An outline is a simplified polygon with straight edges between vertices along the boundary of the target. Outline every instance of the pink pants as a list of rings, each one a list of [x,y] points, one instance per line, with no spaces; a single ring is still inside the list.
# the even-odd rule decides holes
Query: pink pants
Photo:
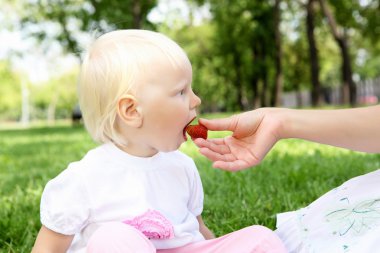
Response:
[[[160,250],[156,250],[154,246],[142,233],[131,226],[122,223],[114,222],[100,228],[93,234],[88,243],[87,248],[87,253],[176,253],[238,253],[286,253],[285,248],[280,240],[272,230],[262,226],[251,226],[231,233],[218,238],[188,244],[179,248]]]

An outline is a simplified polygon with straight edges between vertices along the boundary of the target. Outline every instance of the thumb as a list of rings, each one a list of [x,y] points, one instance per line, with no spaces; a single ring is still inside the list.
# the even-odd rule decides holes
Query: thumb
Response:
[[[206,127],[210,130],[219,131],[234,131],[235,129],[235,124],[233,124],[234,121],[232,117],[228,117],[230,118],[212,119],[210,120],[201,118],[199,119],[199,123],[200,123]]]

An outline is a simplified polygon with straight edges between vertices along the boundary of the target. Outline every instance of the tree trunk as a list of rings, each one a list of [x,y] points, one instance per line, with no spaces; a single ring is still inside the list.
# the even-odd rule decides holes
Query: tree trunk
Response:
[[[342,66],[341,70],[342,74],[343,90],[342,98],[343,96],[343,103],[348,104],[349,102],[352,106],[356,105],[356,86],[352,78],[351,60],[349,54],[349,50],[348,46],[347,39],[344,33],[338,30],[338,27],[332,14],[325,0],[319,0],[323,12],[327,19],[332,33],[341,51],[342,59]]]
[[[241,64],[241,59],[239,54],[240,53],[236,51],[238,50],[234,50],[233,54],[233,58],[236,76],[235,77],[235,83],[237,91],[237,96],[236,98],[239,110],[244,110],[242,91],[243,87],[242,83],[241,68],[242,62]]]
[[[283,77],[281,60],[282,58],[281,35],[280,28],[280,21],[281,17],[280,4],[281,0],[277,0],[275,1],[274,12],[274,21],[275,43],[275,48],[276,46],[275,53],[275,83],[273,95],[272,100],[272,105],[275,106],[280,106],[281,104],[281,99],[283,84]]]
[[[58,101],[58,96],[59,96],[57,92],[56,91],[53,95],[51,100],[47,109],[47,121],[49,125],[50,125],[54,124],[55,120],[56,108]]]
[[[259,95],[258,84],[258,80],[256,77],[255,80],[252,80],[252,85],[254,94],[253,95],[253,108],[255,109],[260,107],[261,103],[260,97]]]
[[[314,4],[315,0],[309,0],[306,6],[307,13],[306,22],[307,31],[307,35],[309,46],[310,61],[311,65],[310,64],[311,70],[311,80],[312,84],[311,101],[313,106],[319,106],[321,103],[321,89],[319,79],[319,68],[318,51],[316,45],[314,33],[315,24],[314,23]]]
[[[344,35],[343,37],[345,38],[337,42],[341,45],[340,46],[342,57],[343,66],[342,67],[342,73],[344,85],[344,87],[348,87],[345,89],[348,90],[349,100],[350,105],[355,106],[357,101],[357,91],[356,86],[352,78],[352,74],[351,61],[349,54],[349,50],[347,42],[347,38],[346,40]],[[347,98],[347,93],[346,96]]]
[[[257,47],[255,42],[252,42],[252,48],[251,46],[252,54],[252,60],[254,67],[255,65],[254,70],[250,78],[250,83],[252,94],[252,102],[253,108],[257,108],[260,107],[260,100],[259,91],[258,87],[259,79],[258,71],[254,71],[256,70],[258,65],[257,62],[257,53],[258,55]]]
[[[28,88],[25,80],[21,80],[21,92],[22,100],[21,98],[22,104],[21,118],[20,120],[22,125],[26,127],[27,126],[29,125],[30,119],[30,113],[29,106],[30,108],[29,101],[29,90]]]
[[[267,67],[266,63],[263,62],[261,77],[262,82],[261,99],[261,105],[262,107],[266,107],[269,105],[268,92],[268,88]],[[264,61],[265,61],[265,58],[261,59]]]
[[[140,0],[133,0],[132,12],[133,18],[132,24],[134,29],[141,29],[142,27],[142,11],[141,4]]]
[[[268,77],[267,79],[268,74],[268,70],[266,60],[267,54],[267,50],[265,42],[264,43],[262,39],[261,41],[256,41],[254,50],[256,58],[256,62],[254,63],[258,68],[258,72],[256,73],[257,77],[257,87],[258,97],[257,101],[259,104],[259,106],[264,107],[268,106]],[[261,88],[259,91],[258,87],[261,82]]]

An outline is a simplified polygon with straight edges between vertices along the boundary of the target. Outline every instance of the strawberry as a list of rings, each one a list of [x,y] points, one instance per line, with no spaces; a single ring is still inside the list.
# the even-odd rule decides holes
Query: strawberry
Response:
[[[207,139],[207,132],[208,130],[204,125],[200,124],[198,125],[188,125],[186,128],[186,132],[190,135],[193,140],[197,138],[200,138]]]

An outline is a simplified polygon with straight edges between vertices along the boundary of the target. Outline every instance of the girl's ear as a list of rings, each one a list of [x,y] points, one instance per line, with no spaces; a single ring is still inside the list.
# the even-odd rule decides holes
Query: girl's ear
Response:
[[[142,116],[141,109],[138,105],[138,101],[137,100],[134,96],[130,95],[124,95],[126,96],[121,97],[118,102],[118,115],[123,122],[129,126],[133,127],[138,128],[141,126],[143,121]]]

